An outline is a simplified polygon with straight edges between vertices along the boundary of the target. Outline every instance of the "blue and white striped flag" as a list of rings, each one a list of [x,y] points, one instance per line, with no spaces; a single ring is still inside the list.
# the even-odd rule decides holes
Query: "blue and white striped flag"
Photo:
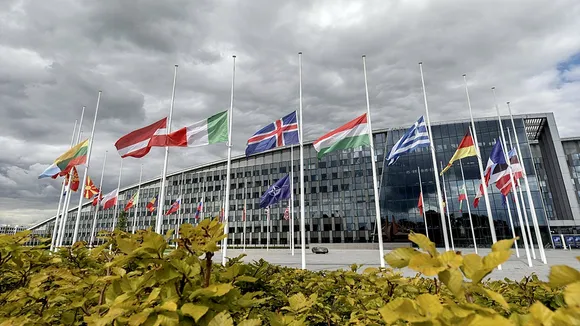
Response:
[[[389,153],[386,159],[388,161],[388,165],[391,165],[396,162],[399,157],[404,154],[412,152],[417,148],[426,147],[430,144],[427,128],[423,116],[421,116],[407,131],[403,136],[394,146]]]

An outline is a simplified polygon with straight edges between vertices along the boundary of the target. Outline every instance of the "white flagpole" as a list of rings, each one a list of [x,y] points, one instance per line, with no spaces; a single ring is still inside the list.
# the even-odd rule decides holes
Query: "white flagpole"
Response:
[[[434,142],[430,121],[428,105],[427,97],[422,66],[422,62],[419,62],[419,65],[423,92],[425,109],[426,113],[426,121],[430,143],[431,154],[436,186],[438,205],[440,212],[441,221],[442,225],[443,237],[446,251],[450,250],[449,249],[449,242],[447,232],[447,228],[445,219],[445,215],[443,205],[443,198],[441,192],[438,168],[436,162],[436,158]]]
[[[291,184],[290,188],[291,194],[290,202],[291,200],[290,209],[290,219],[289,217],[290,225],[290,230],[291,238],[290,236],[291,255],[293,256],[295,255],[294,236],[295,235],[294,230],[294,183],[293,179],[294,173],[294,167],[293,169],[294,162],[293,147],[295,146],[291,146],[290,151],[291,157],[290,161],[291,161]]]
[[[497,112],[500,131],[501,135],[502,149],[504,153],[504,158],[508,166],[511,186],[515,193],[516,189],[514,180],[510,161],[508,156],[507,147],[505,140],[505,135],[501,118],[500,112],[497,103],[495,91],[495,87],[492,87],[492,90],[494,99],[494,103]],[[528,263],[529,267],[533,266],[530,253],[526,232],[524,227],[524,223],[522,217],[520,203],[516,199],[516,209],[521,228],[522,236],[524,239],[524,245],[526,253]],[[506,202],[508,200],[506,197]]]
[[[518,185],[520,195],[519,199],[517,189],[513,189],[513,196],[514,200],[521,200],[522,209],[523,213],[523,217],[525,222],[526,231],[529,239],[530,250],[532,254],[533,259],[536,259],[536,254],[534,248],[533,236],[532,236],[529,224],[527,210],[523,196],[522,189],[521,185]],[[507,128],[507,132],[509,141],[510,148],[513,148],[512,140],[510,130],[510,128]],[[520,165],[523,166],[522,160],[518,153],[516,152],[518,156],[518,160],[520,161]],[[507,202],[507,197],[506,200]]]
[[[512,232],[512,237],[515,238],[516,236],[515,229],[513,221],[513,219],[511,211],[511,206],[509,203],[509,198],[507,197],[505,197],[506,205],[507,210],[511,228]],[[516,250],[516,255],[519,259],[520,255],[518,245],[516,240],[514,243]]]
[[[90,162],[94,139],[95,130],[99,107],[102,91],[99,91],[97,101],[93,124],[89,142],[86,165],[84,173],[83,178],[80,184],[83,190],[88,176]],[[83,191],[81,191],[79,198],[77,213],[74,230],[72,244],[73,244],[77,241],[81,215],[82,205],[83,200],[84,196],[83,195]]]
[[[429,238],[428,231],[428,226],[426,216],[426,209],[424,201],[424,195],[422,191],[422,184],[420,167],[418,165],[418,174],[419,178],[420,194],[421,198],[422,210],[426,231],[426,235],[428,239]]]
[[[61,223],[58,237],[57,238],[57,245],[55,245],[55,249],[61,246],[64,240],[64,234],[68,217],[68,212],[72,193],[70,190],[71,184],[70,180],[73,178],[69,178],[69,183],[66,192],[65,205],[62,213],[63,215],[61,218]],[[75,144],[79,144],[82,134],[82,124],[84,119],[84,115],[86,107],[84,106],[82,107],[81,118],[79,124],[79,129],[77,130],[77,134]]]
[[[491,208],[491,204],[489,199],[488,190],[486,186],[485,179],[485,174],[483,165],[482,158],[477,136],[470,99],[467,82],[465,73],[463,75],[465,88],[467,101],[468,106],[470,115],[472,136],[473,136],[476,149],[478,165],[479,166],[481,183],[483,186],[483,192],[485,200],[488,219],[492,239],[492,243],[497,242],[497,238]],[[501,270],[501,265],[499,265],[497,270]]]
[[[59,194],[59,201],[57,209],[57,213],[55,217],[53,232],[51,240],[50,251],[53,251],[55,246],[56,239],[58,232],[58,228],[59,216],[61,212],[61,205],[63,204],[64,198],[67,196],[63,196],[66,187],[65,184],[65,180],[63,180],[62,183],[61,190]],[[76,133],[76,129],[78,121],[79,120],[75,120],[73,131],[71,138],[71,143],[70,147],[71,149],[74,145],[74,140]]]
[[[443,186],[443,194],[445,202],[445,208],[449,225],[449,234],[452,250],[455,251],[453,236],[452,229],[452,224],[450,218],[449,207],[449,203],[446,192],[446,187],[444,173],[442,176],[441,174]],[[441,170],[443,169],[443,165],[441,160],[440,162],[440,166]]]
[[[473,222],[470,206],[470,202],[469,197],[467,193],[467,189],[465,181],[464,173],[462,164],[462,160],[460,158],[460,167],[463,184],[463,185],[465,192],[467,207],[471,230],[473,238],[474,246],[475,253],[478,254],[476,239]],[[516,247],[517,249],[517,244]]]
[[[234,96],[235,74],[235,65],[236,57],[234,54],[232,57],[233,61],[232,76],[231,91],[231,95],[230,110],[228,114],[229,123],[228,132],[227,155],[226,182],[225,197],[224,220],[225,225],[224,228],[224,233],[226,236],[223,240],[222,265],[225,266],[226,264],[227,252],[228,239],[229,225],[229,210],[230,204],[229,200],[231,175],[231,160],[232,138],[232,128],[233,116]]]
[[[533,223],[540,254],[543,263],[547,265],[547,258],[544,251],[543,242],[540,231],[536,212],[530,188],[526,170],[525,165],[523,162],[521,149],[520,144],[516,130],[514,121],[509,101],[507,105],[510,116],[511,123],[514,131],[514,135],[519,159],[522,160],[521,165],[522,165],[524,180],[526,188],[527,197]]]
[[[179,197],[178,197],[180,201],[179,206],[177,213],[176,226],[175,231],[176,229],[175,235],[175,239],[179,238],[179,231],[180,227],[182,224],[183,202],[184,202],[183,197],[183,186],[185,182],[185,171],[181,176],[181,183],[179,186]],[[177,249],[177,243],[176,241],[175,246]]]
[[[246,250],[246,224],[247,218],[246,203],[246,199],[244,199],[243,218],[243,240],[242,238],[243,244],[243,252],[247,251]]]
[[[100,204],[100,198],[102,193],[103,181],[108,151],[105,151],[105,154],[103,162],[102,171],[99,184],[99,191],[97,195],[97,204],[95,210],[94,218],[92,228],[89,245],[93,246],[94,239],[96,228],[96,226],[98,215]]]
[[[121,159],[120,170],[119,175],[117,188],[117,192],[116,197],[117,195],[114,213],[113,218],[113,222],[111,231],[114,232],[116,223],[117,222],[119,206],[120,199],[119,197],[121,180],[123,167],[123,159]]]
[[[305,198],[304,193],[305,189],[304,180],[304,167],[303,134],[303,112],[302,89],[302,52],[298,52],[299,66],[299,132],[300,154],[300,218],[301,240],[301,268],[306,270],[306,265],[305,220]]]
[[[164,163],[161,177],[161,181],[159,197],[157,210],[158,210],[156,223],[155,230],[156,233],[161,234],[162,232],[163,218],[163,210],[165,198],[165,191],[167,172],[168,157],[169,151],[169,147],[165,146],[165,152]],[[174,106],[175,94],[177,71],[178,65],[174,65],[174,74],[172,92],[169,114],[166,129],[168,135],[171,131],[171,125]]]
[[[267,220],[267,226],[266,224],[267,232],[267,242],[266,247],[267,251],[269,251],[270,237],[270,207],[268,207],[266,208]]]
[[[371,164],[373,175],[374,202],[375,206],[376,227],[378,231],[379,253],[379,258],[381,267],[385,267],[383,244],[383,240],[382,233],[383,233],[381,219],[380,214],[379,191],[377,177],[376,161],[374,147],[374,143],[372,131],[371,117],[369,96],[367,76],[366,63],[366,55],[362,56],[363,65],[363,69],[365,85],[366,102],[367,108],[367,115],[368,133],[370,144]]]
[[[140,169],[140,173],[138,187],[137,195],[137,199],[135,203],[133,203],[134,207],[134,214],[132,226],[132,233],[135,234],[136,230],[137,217],[138,209],[138,204],[141,194],[140,194],[142,178],[143,166],[143,164],[141,164]]]

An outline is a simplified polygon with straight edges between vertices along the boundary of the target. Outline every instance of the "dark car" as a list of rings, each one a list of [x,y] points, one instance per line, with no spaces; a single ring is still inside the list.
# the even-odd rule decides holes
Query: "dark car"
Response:
[[[327,254],[329,252],[327,248],[323,247],[313,247],[312,250],[313,253],[318,254]]]

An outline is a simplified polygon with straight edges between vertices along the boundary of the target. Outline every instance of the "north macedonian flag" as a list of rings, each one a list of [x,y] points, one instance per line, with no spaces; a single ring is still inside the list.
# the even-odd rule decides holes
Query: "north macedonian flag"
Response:
[[[452,165],[456,161],[468,157],[477,155],[475,145],[472,137],[469,131],[464,137],[460,143],[455,153],[447,165],[440,173],[440,176],[447,171]]]

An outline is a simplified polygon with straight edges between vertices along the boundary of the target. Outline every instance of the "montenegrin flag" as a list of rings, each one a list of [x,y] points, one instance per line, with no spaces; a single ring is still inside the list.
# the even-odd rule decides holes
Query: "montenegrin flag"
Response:
[[[66,152],[57,158],[52,165],[47,168],[38,178],[40,179],[50,177],[64,176],[68,174],[76,165],[81,165],[86,163],[89,143],[88,139],[71,148]]]
[[[476,150],[473,139],[469,131],[464,137],[460,143],[455,153],[452,157],[447,165],[439,174],[442,175],[450,168],[455,161],[468,157],[477,155]]]
[[[370,145],[369,131],[367,121],[367,115],[366,113],[362,115],[344,125],[322,136],[313,143],[315,149],[318,153],[318,159],[322,158],[326,154],[333,151],[353,148],[365,145]]]
[[[177,130],[167,135],[166,146],[177,147],[194,147],[223,142],[227,142],[228,138],[228,111],[223,111],[208,118]]]

